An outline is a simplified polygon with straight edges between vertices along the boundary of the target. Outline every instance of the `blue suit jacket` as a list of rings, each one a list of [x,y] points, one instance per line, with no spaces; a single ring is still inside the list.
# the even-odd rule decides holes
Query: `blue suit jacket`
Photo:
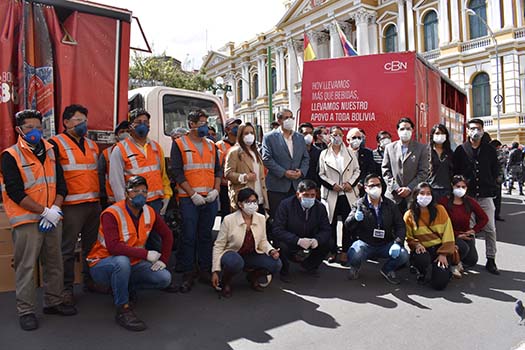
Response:
[[[290,154],[282,133],[278,130],[275,130],[263,136],[262,155],[263,162],[268,171],[266,178],[267,190],[277,192],[289,192],[291,184],[296,190],[298,184],[308,172],[309,168],[309,156],[303,135],[295,131],[292,136],[293,146],[293,158]],[[299,168],[303,175],[300,179],[294,180],[289,179],[284,175],[286,170],[294,170]]]

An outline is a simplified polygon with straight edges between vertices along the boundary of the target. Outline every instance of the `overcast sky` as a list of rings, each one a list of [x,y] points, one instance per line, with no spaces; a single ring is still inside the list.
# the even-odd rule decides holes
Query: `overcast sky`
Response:
[[[155,53],[165,52],[183,62],[189,53],[194,59],[194,68],[198,68],[202,62],[202,58],[206,53],[208,49],[217,49],[223,46],[226,42],[231,41],[238,43],[255,37],[257,33],[264,32],[273,28],[286,12],[282,0],[229,0],[225,1],[207,0],[174,1],[162,0],[93,0],[93,1],[131,10],[139,19],[147,38]],[[136,37],[132,34],[132,44],[136,43]]]

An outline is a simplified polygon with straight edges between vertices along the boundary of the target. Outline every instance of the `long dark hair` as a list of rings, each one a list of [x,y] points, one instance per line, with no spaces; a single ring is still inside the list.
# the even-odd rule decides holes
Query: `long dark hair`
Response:
[[[446,135],[446,140],[443,144],[443,148],[444,152],[448,155],[448,154],[452,153],[450,139],[450,135],[448,130],[445,125],[441,124],[435,124],[432,128],[430,132],[430,145],[431,149],[433,149],[435,145],[435,143],[433,139],[433,136],[437,130],[441,131],[442,133]]]
[[[464,176],[460,175],[454,175],[452,179],[452,187],[454,187],[457,183],[462,182],[464,182],[468,189],[468,182],[466,178]],[[471,207],[470,202],[467,195],[465,193],[465,196],[461,199],[463,200],[463,204],[468,215],[469,214],[470,216],[471,211]],[[451,212],[453,205],[454,200],[454,196],[455,195],[451,194],[448,199],[447,204],[447,212]]]
[[[432,194],[432,189],[429,183],[425,182],[420,182],[414,189],[412,195],[412,202],[410,206],[410,209],[412,213],[416,227],[418,227],[418,223],[420,216],[421,212],[421,208],[417,202],[417,197],[421,190],[421,189],[426,188],[430,189]],[[435,198],[432,195],[432,200],[427,207],[429,211],[429,222],[425,224],[431,225],[437,216],[437,211]]]
[[[254,136],[256,136],[255,129],[253,125],[249,122],[246,123],[241,125],[240,125],[238,130],[237,137],[237,142],[241,148],[252,160],[255,160],[262,164],[262,159],[257,149],[256,143],[255,139],[251,146],[249,146],[244,142],[243,135],[244,130],[248,127],[252,127],[254,134]],[[252,151],[255,155],[256,159],[254,159],[250,151]]]

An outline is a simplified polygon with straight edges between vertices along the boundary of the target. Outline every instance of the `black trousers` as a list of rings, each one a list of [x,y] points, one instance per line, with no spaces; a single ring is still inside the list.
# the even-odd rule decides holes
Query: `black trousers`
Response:
[[[288,192],[282,192],[268,191],[268,195],[270,214],[270,218],[274,218],[278,207],[282,200],[283,200],[291,196],[295,195],[295,190],[291,184],[289,191],[288,189]]]
[[[330,244],[330,253],[337,253],[337,232],[338,216],[341,216],[343,223],[349,215],[351,208],[348,202],[346,195],[341,195],[343,196],[338,196],[335,209],[334,214],[331,225],[332,233]],[[346,230],[343,225],[342,236],[342,251],[347,252],[351,245],[352,241],[351,233]]]
[[[439,249],[440,245],[428,248],[427,247],[425,253],[418,254],[413,251],[410,257],[411,263],[420,273],[425,275],[426,278],[430,277],[430,284],[433,288],[437,290],[441,290],[445,289],[449,282],[451,277],[451,271],[447,268],[442,268],[438,267],[437,262],[435,261],[438,255],[437,250]],[[450,258],[449,261],[450,264]]]
[[[498,187],[496,195],[493,200],[494,201],[495,209],[495,218],[496,218],[500,217],[501,210],[502,192],[502,187],[501,183]]]
[[[456,244],[458,248],[461,260],[464,265],[468,267],[476,265],[478,260],[478,252],[477,254],[475,239],[470,240],[456,239]]]
[[[282,266],[281,273],[286,274],[289,272],[290,262],[291,261],[297,262],[296,255],[302,248],[297,245],[289,245],[282,241],[274,241],[274,246],[280,248],[280,255]],[[317,269],[321,265],[323,261],[326,257],[329,251],[329,244],[322,245],[320,244],[316,249],[312,249],[309,256],[304,260],[300,264],[304,269],[309,271]]]
[[[225,216],[229,215],[231,213],[231,209],[230,200],[228,193],[228,186],[226,185],[222,185],[221,183],[219,196],[220,202],[220,208],[221,216],[222,220],[223,220]]]

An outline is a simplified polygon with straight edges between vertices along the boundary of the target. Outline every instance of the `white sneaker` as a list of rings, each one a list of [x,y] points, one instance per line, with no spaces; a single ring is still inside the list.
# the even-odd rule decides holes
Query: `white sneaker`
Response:
[[[462,274],[461,273],[458,265],[451,265],[451,267],[450,269],[452,274],[455,279],[460,279],[462,278]]]
[[[461,273],[465,272],[464,271],[464,268],[462,262],[458,262],[460,263],[457,265],[460,272]]]

